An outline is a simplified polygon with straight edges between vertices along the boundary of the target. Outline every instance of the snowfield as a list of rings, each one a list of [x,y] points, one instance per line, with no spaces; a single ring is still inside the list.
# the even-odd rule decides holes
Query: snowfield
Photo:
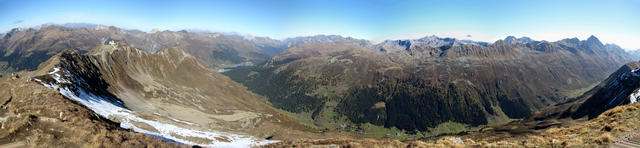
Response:
[[[640,90],[637,90],[629,96],[630,102],[630,104],[632,104],[638,101],[638,100],[640,96]]]
[[[249,147],[279,142],[275,140],[259,140],[249,136],[220,132],[194,130],[181,127],[170,124],[144,119],[137,116],[130,110],[126,108],[117,102],[113,102],[106,98],[90,93],[79,87],[75,91],[67,87],[60,87],[61,84],[82,85],[87,85],[85,81],[73,75],[67,70],[63,68],[57,67],[53,71],[49,73],[53,78],[57,82],[49,83],[36,79],[34,80],[53,90],[59,90],[60,93],[68,98],[78,102],[99,115],[108,119],[117,119],[120,123],[120,127],[153,136],[169,142],[174,142],[182,144],[203,146],[208,147]],[[149,125],[154,128],[157,132],[143,129],[134,125],[133,122],[144,123]],[[201,139],[207,139],[213,141],[210,143],[197,143],[186,139],[185,137],[189,137]],[[227,141],[221,141],[216,138],[229,140]],[[193,123],[182,121],[183,122],[193,124]],[[70,78],[74,81],[69,81]],[[85,83],[83,84],[76,84],[78,83]]]

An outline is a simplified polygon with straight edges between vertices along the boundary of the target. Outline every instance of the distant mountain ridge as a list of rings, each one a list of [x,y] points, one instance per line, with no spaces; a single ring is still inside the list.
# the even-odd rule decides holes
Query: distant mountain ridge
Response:
[[[128,44],[146,51],[153,52],[170,47],[181,47],[209,66],[220,71],[230,67],[247,67],[263,62],[272,57],[295,45],[311,43],[333,43],[348,40],[357,40],[364,46],[372,46],[376,51],[391,52],[408,49],[412,46],[430,45],[430,46],[447,48],[451,46],[457,46],[471,44],[485,46],[491,43],[451,38],[442,38],[434,36],[429,36],[418,39],[388,40],[378,44],[372,44],[366,40],[336,35],[320,35],[288,38],[281,40],[274,39],[267,37],[260,37],[235,33],[217,33],[204,30],[191,29],[176,31],[159,30],[155,29],[149,32],[121,29],[117,27],[86,23],[68,23],[64,24],[44,24],[29,28],[16,28],[1,35],[0,42],[0,74],[22,70],[34,70],[37,65],[54,54],[66,49],[74,49],[82,51],[86,51],[94,46],[106,43],[111,40]],[[510,36],[503,40],[509,43],[528,43],[534,41],[527,37],[517,38]]]
[[[526,44],[533,41],[531,38],[527,37],[525,37],[517,38],[513,36],[509,36],[505,38],[504,41],[508,43],[515,43]]]
[[[347,40],[357,40],[365,42],[369,42],[361,39],[357,39],[350,37],[344,37],[337,35],[319,35],[298,37],[288,38],[281,40],[272,39],[268,37],[260,37],[248,35],[242,35],[235,33],[231,33],[226,35],[230,37],[245,40],[253,43],[257,46],[265,50],[265,52],[272,56],[274,56],[280,53],[290,47],[296,45],[300,44],[315,43],[330,43],[342,41]]]
[[[391,40],[387,40],[374,46],[380,51],[385,52],[393,52],[403,50],[407,50],[413,46],[424,46],[441,47],[445,46],[445,47],[465,45],[466,44],[470,44],[484,46],[488,45],[490,43],[484,42],[475,41],[467,40],[461,40],[454,38],[442,38],[435,36],[427,36],[422,38],[416,39]]]
[[[85,52],[97,45],[105,44],[109,41],[125,43],[137,48],[153,53],[169,47],[180,47],[210,67],[221,70],[226,67],[249,66],[263,62],[270,57],[279,53],[291,45],[310,42],[331,42],[343,39],[352,39],[335,36],[325,36],[307,37],[303,40],[293,40],[285,42],[264,37],[255,37],[249,38],[219,33],[178,31],[156,30],[148,32],[121,29],[113,26],[79,23],[69,23],[60,25],[52,24],[45,24],[30,28],[16,28],[2,35],[0,39],[0,73],[4,73],[23,70],[34,70],[38,64],[64,49],[73,49]]]

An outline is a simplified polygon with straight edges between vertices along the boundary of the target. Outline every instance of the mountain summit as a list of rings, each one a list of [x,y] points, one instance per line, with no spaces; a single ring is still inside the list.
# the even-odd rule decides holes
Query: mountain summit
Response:
[[[531,38],[527,37],[525,37],[517,38],[513,36],[509,36],[504,39],[505,42],[514,44],[516,43],[525,44],[529,43],[533,41]]]

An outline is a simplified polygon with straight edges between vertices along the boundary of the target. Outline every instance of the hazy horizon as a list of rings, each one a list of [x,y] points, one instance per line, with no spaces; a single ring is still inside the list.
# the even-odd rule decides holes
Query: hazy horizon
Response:
[[[527,37],[537,40],[557,41],[562,39],[576,37],[582,40],[586,39],[591,35],[598,37],[602,42],[616,44],[627,50],[635,50],[640,48],[640,5],[640,1],[623,0],[605,1],[506,1],[498,0],[485,2],[473,1],[407,1],[385,0],[361,1],[298,1],[294,0],[278,1],[192,1],[184,2],[162,1],[79,1],[72,0],[62,1],[14,1],[0,0],[0,20],[5,23],[0,24],[0,31],[6,32],[13,28],[26,28],[49,23],[59,24],[70,23],[86,23],[107,25],[127,29],[135,29],[147,32],[155,28],[174,31],[186,29],[194,29],[268,37],[279,40],[291,37],[316,35],[321,34],[346,36],[378,42],[389,39],[413,39],[433,35],[493,43],[508,36]]]

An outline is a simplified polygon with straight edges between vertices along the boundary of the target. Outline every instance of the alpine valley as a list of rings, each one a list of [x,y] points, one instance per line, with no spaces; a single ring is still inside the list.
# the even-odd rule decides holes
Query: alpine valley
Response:
[[[192,30],[168,31],[155,30],[146,32],[101,25],[76,23],[57,25],[49,24],[31,28],[17,28],[3,34],[0,41],[0,147],[267,147],[538,147],[594,147],[603,146],[640,147],[640,104],[636,103],[640,96],[640,55],[626,51],[614,44],[603,44],[595,35],[583,40],[572,38],[551,42],[522,37],[509,36],[493,43],[428,36],[419,39],[387,40],[377,43],[366,40],[336,35],[320,35],[289,38],[281,40],[234,33],[220,33]]]
[[[389,40],[375,45],[365,41],[345,41],[329,43],[305,44],[294,46],[275,56],[264,63],[248,69],[230,71],[225,74],[248,87],[252,91],[264,96],[277,108],[294,113],[309,124],[320,128],[341,129],[353,127],[361,132],[367,133],[375,129],[367,129],[370,125],[388,128],[395,128],[410,132],[424,132],[429,135],[438,134],[436,127],[460,126],[462,128],[506,123],[514,119],[524,118],[537,111],[578,96],[604,79],[617,68],[609,65],[621,65],[633,61],[634,57],[615,45],[604,45],[593,35],[586,40],[566,39],[554,42],[536,41],[525,37],[517,38],[511,36],[493,43],[486,43],[429,36],[420,39],[410,40]]]

